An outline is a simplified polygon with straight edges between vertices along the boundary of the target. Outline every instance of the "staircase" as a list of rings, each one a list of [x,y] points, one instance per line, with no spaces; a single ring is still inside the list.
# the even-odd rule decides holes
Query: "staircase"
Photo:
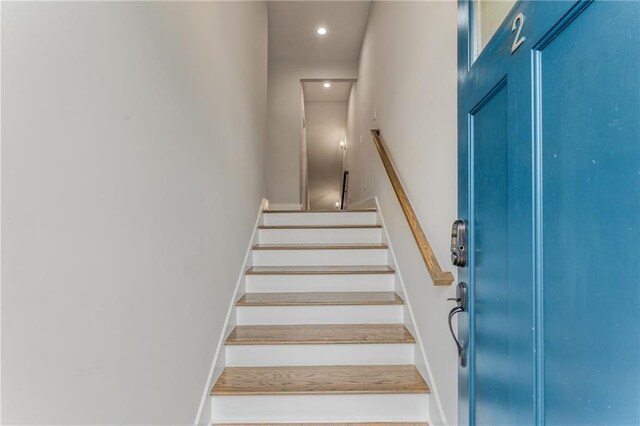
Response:
[[[398,295],[394,269],[388,265],[390,258],[377,210],[352,210],[329,212],[264,211],[258,231],[257,243],[252,250],[252,265],[246,270],[244,288],[245,294],[238,298],[235,309],[235,327],[225,340],[225,367],[211,391],[212,423],[250,423],[427,422],[429,413],[428,386],[415,365],[416,351],[414,337],[405,325],[407,321],[403,299]]]

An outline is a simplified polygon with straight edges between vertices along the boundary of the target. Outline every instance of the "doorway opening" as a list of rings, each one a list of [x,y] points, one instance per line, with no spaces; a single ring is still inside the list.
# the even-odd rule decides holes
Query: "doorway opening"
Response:
[[[347,138],[347,115],[349,98],[355,79],[329,79],[301,79],[301,106],[302,110],[301,131],[301,198],[304,210],[340,210],[346,208],[346,199],[344,195],[347,191],[348,175],[346,156],[349,142]]]

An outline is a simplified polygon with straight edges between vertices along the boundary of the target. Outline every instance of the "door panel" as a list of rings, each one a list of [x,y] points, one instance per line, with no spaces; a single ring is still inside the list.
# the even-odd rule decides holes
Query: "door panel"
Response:
[[[469,267],[460,269],[458,277],[469,284],[469,313],[459,318],[459,333],[468,351],[468,366],[459,368],[459,423],[495,425],[537,424],[560,425],[606,424],[640,425],[640,160],[640,1],[518,1],[479,56],[473,61],[473,4],[460,0],[459,16],[459,216],[469,222]],[[513,53],[513,23],[520,14],[524,40]]]
[[[628,29],[640,24],[640,2],[619,8],[596,2],[587,8],[539,53],[542,157],[542,214],[544,369],[544,419],[547,424],[637,424],[640,418],[640,335],[638,331],[640,290],[640,127],[640,52],[638,37],[629,37]]]
[[[508,131],[507,126],[508,106],[507,87],[504,81],[472,114],[472,135],[474,158],[474,183],[475,213],[473,226],[475,238],[474,248],[476,288],[474,292],[475,314],[475,338],[476,420],[478,424],[508,424],[508,410],[495,410],[501,406],[508,405],[510,384],[509,369],[506,363],[509,359],[509,333],[505,326],[510,320],[508,269],[508,188],[509,184],[508,167]]]

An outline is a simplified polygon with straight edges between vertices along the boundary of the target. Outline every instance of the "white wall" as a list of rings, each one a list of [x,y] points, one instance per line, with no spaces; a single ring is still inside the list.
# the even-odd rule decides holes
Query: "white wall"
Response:
[[[447,313],[453,305],[444,300],[454,294],[454,287],[434,287],[371,140],[369,129],[379,128],[417,215],[443,268],[452,270],[449,260],[449,232],[457,211],[456,122],[456,1],[438,2],[373,2],[361,54],[358,81],[354,86],[349,106],[348,123],[350,187],[351,204],[378,196],[420,332],[434,376],[434,382],[440,394],[447,422],[455,425],[457,417],[457,354],[447,327]]]
[[[193,422],[261,198],[266,193],[264,159],[266,126],[267,12],[265,3],[245,2],[119,2],[35,3],[3,3],[2,22],[2,422],[12,424],[187,424]]]
[[[340,201],[341,197],[343,151],[339,145],[340,141],[345,139],[346,135],[347,102],[305,102],[305,109],[307,120],[307,126],[309,186],[310,209],[315,210],[336,210],[335,203]]]
[[[301,204],[300,195],[300,188],[301,146],[299,125],[301,118],[301,111],[300,102],[301,90],[300,79],[356,78],[357,72],[357,62],[327,62],[291,61],[269,61],[268,91],[268,108],[267,193],[271,204],[297,205]]]

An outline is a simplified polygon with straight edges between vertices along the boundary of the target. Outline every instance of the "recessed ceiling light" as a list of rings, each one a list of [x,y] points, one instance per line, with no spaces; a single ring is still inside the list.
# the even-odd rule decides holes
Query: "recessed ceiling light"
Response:
[[[329,82],[325,82],[323,85],[324,88],[329,88],[331,87],[331,83]]]
[[[327,29],[324,27],[318,27],[316,31],[318,35],[326,35],[327,33]]]

